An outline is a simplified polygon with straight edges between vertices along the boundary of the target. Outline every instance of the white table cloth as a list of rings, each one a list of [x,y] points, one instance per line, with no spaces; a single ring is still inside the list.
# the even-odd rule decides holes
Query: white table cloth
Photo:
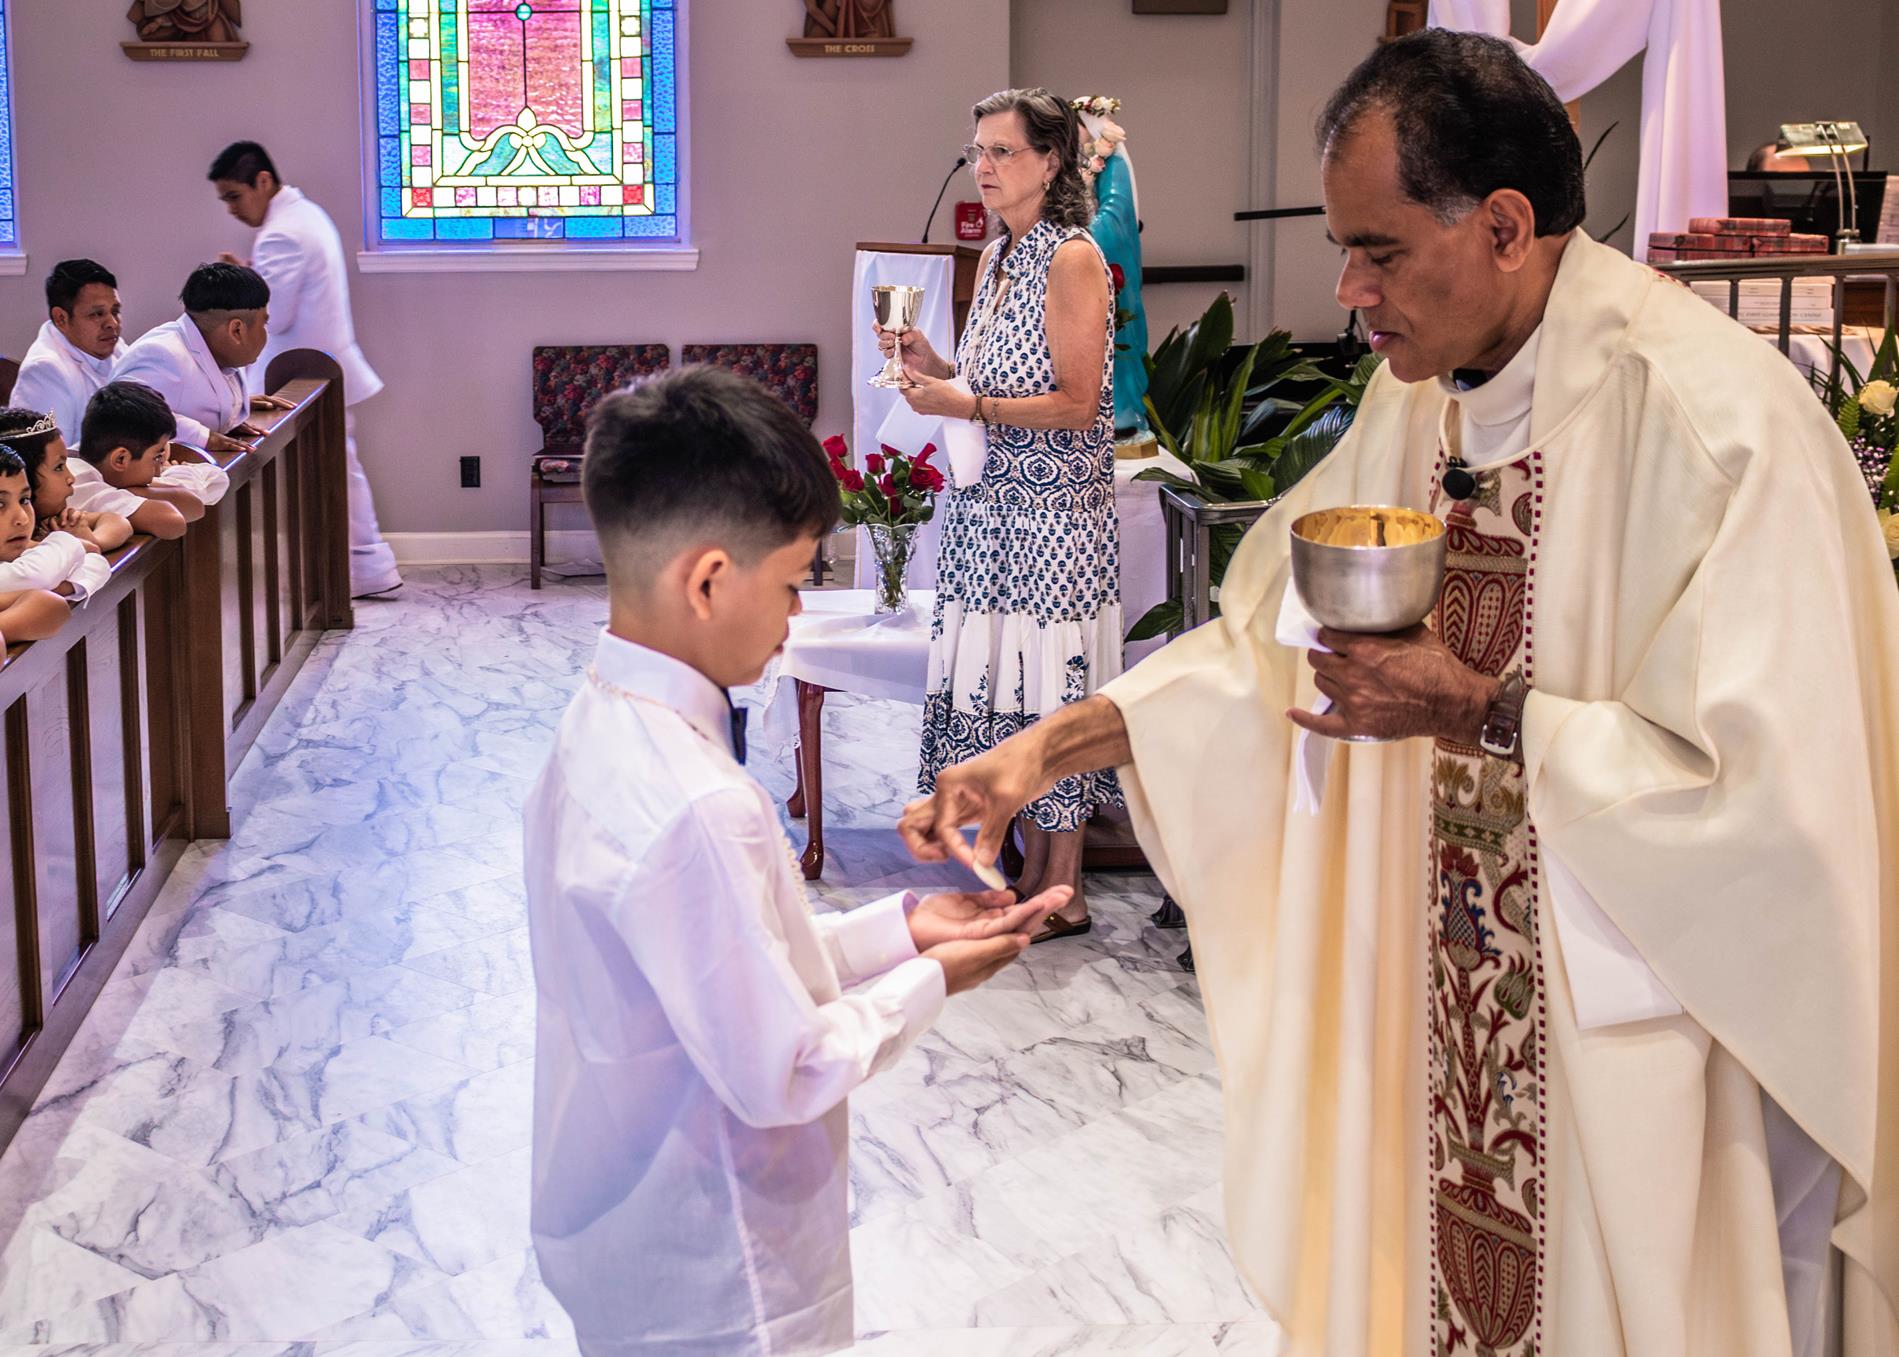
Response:
[[[758,684],[732,693],[733,701],[758,713],[753,743],[757,749],[777,756],[795,743],[798,731],[794,683],[799,680],[837,691],[918,705],[923,704],[934,591],[912,590],[910,609],[898,615],[875,616],[873,590],[809,590],[801,594],[805,612],[791,621],[789,638]]]

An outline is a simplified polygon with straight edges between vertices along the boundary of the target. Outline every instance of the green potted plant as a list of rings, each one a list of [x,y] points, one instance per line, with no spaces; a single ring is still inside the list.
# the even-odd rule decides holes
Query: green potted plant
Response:
[[[1261,513],[1328,455],[1349,428],[1365,388],[1382,359],[1368,355],[1346,379],[1332,378],[1294,350],[1289,332],[1273,331],[1228,366],[1234,323],[1232,300],[1223,292],[1193,326],[1170,331],[1149,357],[1148,419],[1160,444],[1188,467],[1186,477],[1159,467],[1143,471],[1135,479],[1169,484],[1213,502],[1256,505]],[[1126,638],[1130,643],[1162,635],[1182,624],[1181,604],[1163,601],[1136,621]],[[1244,531],[1243,525],[1227,525],[1212,531],[1211,579],[1216,590]]]

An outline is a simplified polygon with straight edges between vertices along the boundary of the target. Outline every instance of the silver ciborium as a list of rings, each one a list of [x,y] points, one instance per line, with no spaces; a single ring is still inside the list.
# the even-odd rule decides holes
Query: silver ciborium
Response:
[[[925,292],[925,288],[908,285],[879,285],[872,288],[873,311],[876,322],[881,329],[896,335],[898,343],[880,372],[869,383],[872,387],[886,389],[904,389],[913,385],[902,367],[902,335],[912,329],[920,312]]]
[[[1313,512],[1296,519],[1291,527],[1291,563],[1293,582],[1309,614],[1323,626],[1343,632],[1380,633],[1403,631],[1425,620],[1438,602],[1445,570],[1448,531],[1443,521],[1426,512],[1385,506],[1350,506]],[[1359,744],[1381,742],[1376,736],[1346,737]]]

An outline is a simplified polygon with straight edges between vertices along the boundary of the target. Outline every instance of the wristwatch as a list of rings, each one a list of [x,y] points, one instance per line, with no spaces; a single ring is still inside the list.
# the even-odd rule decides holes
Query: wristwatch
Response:
[[[1521,670],[1512,670],[1502,677],[1501,686],[1487,709],[1480,733],[1479,743],[1484,752],[1498,758],[1521,762],[1522,713],[1528,689]]]

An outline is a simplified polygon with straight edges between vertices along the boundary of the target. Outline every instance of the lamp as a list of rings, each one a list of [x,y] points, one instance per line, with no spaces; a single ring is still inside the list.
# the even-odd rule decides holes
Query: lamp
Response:
[[[1832,163],[1836,179],[1836,193],[1841,212],[1837,239],[1842,244],[1858,241],[1856,192],[1849,165],[1845,176],[1841,172],[1841,165],[1847,155],[1867,149],[1869,143],[1859,122],[1823,120],[1814,122],[1782,124],[1776,149],[1782,154],[1808,156],[1826,154]]]

